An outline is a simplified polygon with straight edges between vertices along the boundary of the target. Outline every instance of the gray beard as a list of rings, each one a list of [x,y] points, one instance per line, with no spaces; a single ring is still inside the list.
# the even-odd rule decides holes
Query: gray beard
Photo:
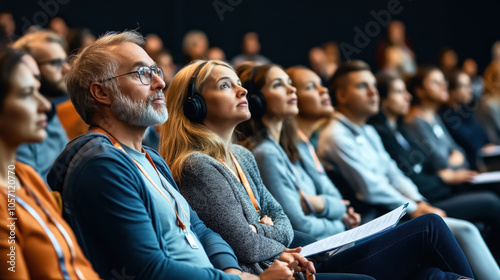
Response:
[[[164,96],[162,92],[160,91],[148,99],[138,102],[133,101],[119,92],[120,93],[115,94],[115,98],[111,105],[111,112],[120,120],[134,126],[144,127],[153,126],[166,122],[168,118],[168,112],[165,104],[158,104],[154,106],[161,106],[161,108],[156,111],[153,107],[152,102],[155,98]]]

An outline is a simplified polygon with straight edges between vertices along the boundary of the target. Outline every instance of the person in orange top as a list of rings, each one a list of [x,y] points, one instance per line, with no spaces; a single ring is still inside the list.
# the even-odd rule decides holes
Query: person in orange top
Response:
[[[71,229],[61,216],[61,211],[55,199],[41,178],[32,167],[15,161],[16,150],[20,144],[43,141],[46,136],[47,114],[51,105],[39,92],[40,83],[37,79],[39,72],[36,62],[32,57],[24,53],[10,49],[0,51],[0,156],[0,225],[0,279],[100,279],[80,248]]]
[[[57,105],[57,115],[67,135],[69,140],[71,140],[87,132],[90,127],[85,123],[77,112],[72,103],[69,99]]]

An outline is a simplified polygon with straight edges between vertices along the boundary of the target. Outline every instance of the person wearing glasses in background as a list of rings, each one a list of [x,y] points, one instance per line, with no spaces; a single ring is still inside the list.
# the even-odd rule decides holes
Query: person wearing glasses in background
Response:
[[[64,78],[69,69],[66,53],[64,49],[64,42],[57,34],[47,31],[38,31],[38,32],[27,34],[14,43],[13,47],[27,52],[34,57],[39,67],[41,84],[40,93],[52,103],[52,109],[47,114],[48,117],[47,136],[44,141],[37,143],[22,144],[18,149],[16,157],[17,160],[33,167],[41,176],[46,182],[46,176],[52,164],[64,147],[68,141],[67,135],[56,113],[55,99],[67,95],[67,89],[64,80]]]
[[[147,127],[164,123],[168,115],[162,90],[165,86],[163,72],[147,54],[143,48],[144,38],[134,30],[121,33],[108,33],[86,48],[72,60],[72,67],[66,79],[71,99],[80,115],[92,127],[89,132],[76,138],[69,143],[50,171],[48,177],[51,187],[61,192],[64,205],[64,216],[73,229],[85,254],[102,279],[258,279],[258,277],[242,272],[232,249],[222,238],[204,225],[179,192],[167,165],[157,152],[141,145],[143,135]],[[267,279],[291,279],[292,273],[286,264],[277,261],[261,279],[275,275],[281,276]]]

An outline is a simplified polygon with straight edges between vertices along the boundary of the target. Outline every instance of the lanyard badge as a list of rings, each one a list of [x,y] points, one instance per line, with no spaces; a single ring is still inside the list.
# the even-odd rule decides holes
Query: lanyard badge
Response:
[[[184,230],[185,234],[185,237],[190,246],[194,249],[198,249],[199,247],[194,237],[189,231],[190,230],[186,229]]]

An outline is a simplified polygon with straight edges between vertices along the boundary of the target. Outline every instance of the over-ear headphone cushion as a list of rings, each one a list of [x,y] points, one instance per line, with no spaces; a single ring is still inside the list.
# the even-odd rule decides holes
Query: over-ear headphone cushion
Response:
[[[255,89],[252,92],[247,95],[248,104],[250,112],[253,118],[257,119],[261,118],[264,114],[266,109],[266,102],[264,97],[260,91],[261,90]]]
[[[252,118],[259,119],[264,115],[266,108],[266,102],[264,97],[261,91],[255,85],[255,76],[260,66],[256,66],[252,71],[250,79],[245,82],[244,85],[248,92],[247,97],[249,109],[252,116]]]
[[[201,122],[206,116],[206,105],[204,100],[203,97],[198,94],[195,93],[193,97],[187,99],[184,105],[184,113],[191,121],[196,122]]]

